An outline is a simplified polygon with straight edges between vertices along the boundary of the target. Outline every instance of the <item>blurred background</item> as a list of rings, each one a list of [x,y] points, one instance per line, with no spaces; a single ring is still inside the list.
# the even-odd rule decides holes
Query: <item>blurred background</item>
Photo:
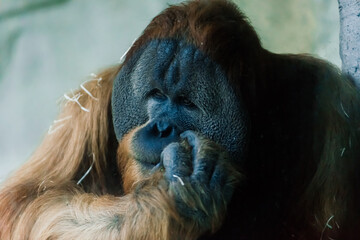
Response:
[[[91,73],[95,73],[105,67],[118,63],[120,58],[153,17],[168,5],[182,2],[178,0],[9,0],[0,0],[0,182],[4,179],[29,157],[43,138],[59,111],[58,100],[62,98],[64,93],[78,88],[81,83],[91,78]],[[234,0],[247,15],[260,36],[264,47],[278,53],[309,53],[328,60],[340,67],[339,48],[338,49],[339,19],[336,0]]]

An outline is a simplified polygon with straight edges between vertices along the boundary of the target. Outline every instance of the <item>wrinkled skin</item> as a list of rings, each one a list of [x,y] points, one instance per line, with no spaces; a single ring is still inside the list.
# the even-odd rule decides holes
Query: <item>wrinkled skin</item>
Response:
[[[226,149],[235,160],[240,161],[244,150],[243,148],[247,132],[247,120],[244,108],[235,95],[228,83],[226,77],[219,67],[196,48],[181,41],[167,39],[163,40],[154,40],[145,46],[123,66],[114,84],[112,103],[114,125],[117,138],[121,139],[126,132],[148,121],[148,125],[164,125],[176,131],[175,135],[190,129],[201,133],[206,137],[216,142]],[[154,156],[158,156],[163,146],[154,146],[148,146],[155,149]],[[157,162],[153,158],[146,161]],[[153,150],[145,149],[150,152]]]

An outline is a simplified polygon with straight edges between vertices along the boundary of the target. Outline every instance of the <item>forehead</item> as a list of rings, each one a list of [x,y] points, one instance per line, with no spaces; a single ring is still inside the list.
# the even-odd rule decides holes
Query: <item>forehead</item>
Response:
[[[134,55],[125,65],[123,70],[131,76],[133,85],[134,92],[139,91],[148,85],[151,87],[160,87],[166,91],[183,91],[187,92],[204,89],[208,95],[227,93],[228,95],[232,90],[229,85],[226,77],[219,65],[214,62],[196,47],[183,41],[175,39],[157,39],[149,42],[140,49]]]

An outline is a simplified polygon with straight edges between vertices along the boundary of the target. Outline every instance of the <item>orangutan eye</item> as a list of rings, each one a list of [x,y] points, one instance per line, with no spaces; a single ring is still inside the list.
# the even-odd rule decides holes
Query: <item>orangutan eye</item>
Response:
[[[177,102],[181,105],[185,106],[189,108],[193,108],[197,106],[191,101],[185,97],[183,96],[179,96],[177,100]]]
[[[149,94],[148,93],[148,98],[152,98],[160,100],[162,100],[166,99],[166,95],[162,93],[159,89],[155,88],[156,89],[151,90]]]

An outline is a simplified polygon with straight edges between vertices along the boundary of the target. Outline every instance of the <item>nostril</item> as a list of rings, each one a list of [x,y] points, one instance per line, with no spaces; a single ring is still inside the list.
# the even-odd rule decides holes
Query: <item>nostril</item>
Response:
[[[152,128],[152,131],[154,135],[159,137],[160,138],[166,138],[170,136],[172,134],[173,130],[173,126],[172,126],[167,122],[158,121]]]
[[[167,128],[162,131],[160,131],[160,136],[161,138],[165,138],[171,135],[173,128],[170,126],[167,127]]]

